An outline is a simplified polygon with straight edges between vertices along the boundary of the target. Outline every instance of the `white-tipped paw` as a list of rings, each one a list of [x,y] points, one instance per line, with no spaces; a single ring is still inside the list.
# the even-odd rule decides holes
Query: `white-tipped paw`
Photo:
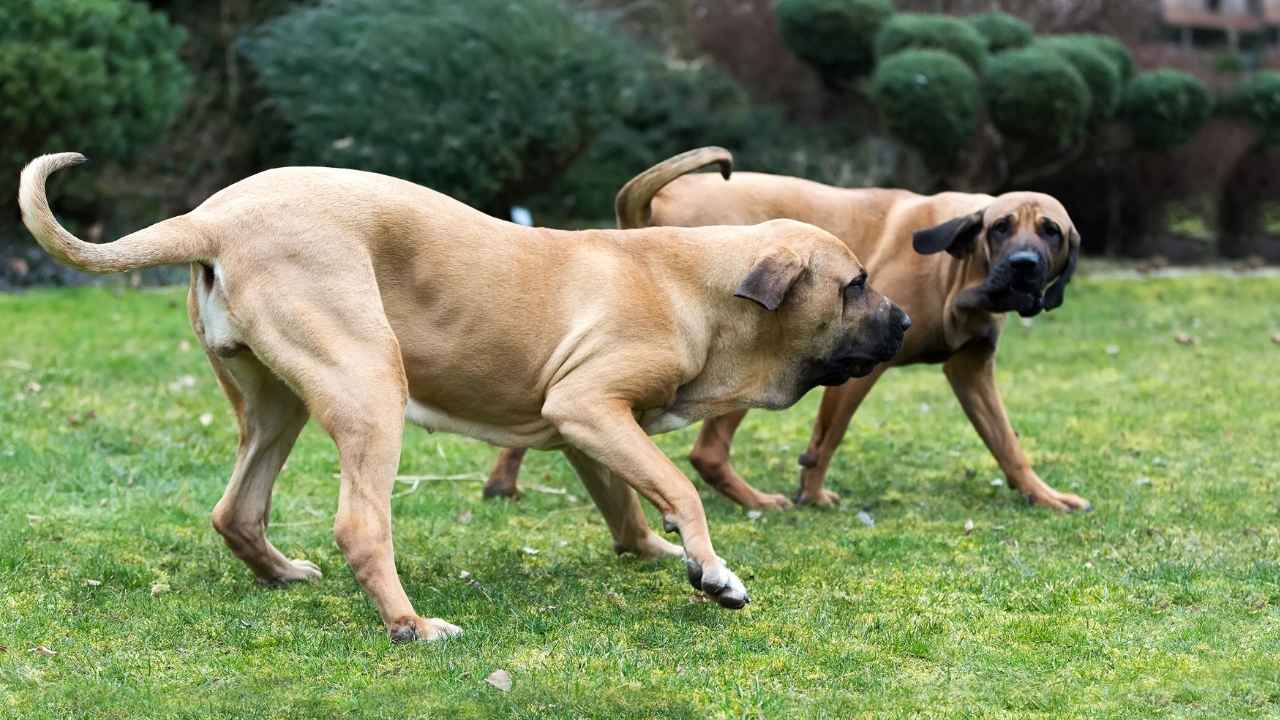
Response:
[[[685,559],[689,582],[695,589],[703,592],[723,607],[731,609],[739,609],[751,602],[745,586],[738,577],[721,562],[705,566],[687,557]]]

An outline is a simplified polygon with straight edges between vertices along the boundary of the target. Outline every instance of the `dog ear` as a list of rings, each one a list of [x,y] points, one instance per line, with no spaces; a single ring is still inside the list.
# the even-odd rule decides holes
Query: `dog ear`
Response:
[[[1070,281],[1076,269],[1081,239],[1077,231],[1073,227],[1069,237],[1070,247],[1067,261],[1063,270],[1055,281],[1044,294],[1043,302],[1044,310],[1049,311],[1063,305],[1066,286]]]
[[[983,224],[983,210],[971,214],[952,219],[937,226],[913,232],[913,246],[916,252],[923,255],[932,254],[945,250],[957,258],[961,258],[971,250],[975,239]]]
[[[777,247],[758,258],[734,293],[736,297],[752,300],[771,312],[778,308],[804,269],[804,263],[796,253],[786,247]]]

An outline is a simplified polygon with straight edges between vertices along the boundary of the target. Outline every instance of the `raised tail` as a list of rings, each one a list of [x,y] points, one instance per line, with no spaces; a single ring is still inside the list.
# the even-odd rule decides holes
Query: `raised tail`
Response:
[[[163,221],[106,244],[88,243],[71,234],[55,218],[48,203],[45,187],[47,177],[60,169],[86,162],[84,155],[70,152],[40,156],[30,162],[21,173],[19,201],[24,225],[44,249],[60,262],[80,270],[95,273],[112,273],[154,266],[210,260],[210,245],[184,215]]]
[[[691,150],[672,157],[646,170],[629,181],[620,189],[615,199],[615,209],[618,227],[624,229],[645,227],[651,216],[651,203],[654,196],[669,183],[681,176],[711,164],[717,164],[723,177],[728,180],[733,170],[733,159],[731,153],[724,148],[712,146]]]

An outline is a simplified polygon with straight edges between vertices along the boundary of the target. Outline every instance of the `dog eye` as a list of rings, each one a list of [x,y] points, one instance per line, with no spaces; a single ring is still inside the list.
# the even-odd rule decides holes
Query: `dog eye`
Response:
[[[991,226],[991,232],[1000,235],[1006,235],[1011,229],[1011,223],[1006,217],[1001,219]]]
[[[845,295],[857,295],[865,288],[868,276],[864,273],[853,279],[848,285],[846,285],[843,291]]]
[[[1056,224],[1051,221],[1045,221],[1042,226],[1042,230],[1045,235],[1051,238],[1061,238],[1061,230]]]

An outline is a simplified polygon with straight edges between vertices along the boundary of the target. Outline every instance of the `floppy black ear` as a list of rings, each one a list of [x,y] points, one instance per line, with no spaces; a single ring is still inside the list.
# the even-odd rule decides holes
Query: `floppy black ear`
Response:
[[[955,257],[960,258],[967,254],[973,247],[974,241],[983,224],[983,210],[953,219],[934,227],[913,232],[913,247],[918,254],[932,254],[945,250]]]
[[[800,257],[794,252],[784,247],[778,247],[757,259],[748,273],[735,291],[735,296],[752,300],[771,312],[779,307],[803,270],[804,265]]]
[[[1062,305],[1064,301],[1065,289],[1076,270],[1081,239],[1076,230],[1072,228],[1070,235],[1070,249],[1066,265],[1055,281],[1044,294],[1043,305],[1046,311],[1052,310]]]

